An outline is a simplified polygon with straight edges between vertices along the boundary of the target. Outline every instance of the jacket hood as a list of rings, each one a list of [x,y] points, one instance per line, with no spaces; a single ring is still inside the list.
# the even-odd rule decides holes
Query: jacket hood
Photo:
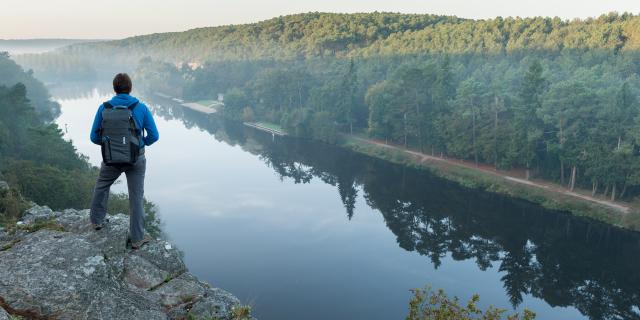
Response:
[[[139,101],[138,99],[128,94],[117,94],[108,102],[113,106],[129,106],[134,103]]]

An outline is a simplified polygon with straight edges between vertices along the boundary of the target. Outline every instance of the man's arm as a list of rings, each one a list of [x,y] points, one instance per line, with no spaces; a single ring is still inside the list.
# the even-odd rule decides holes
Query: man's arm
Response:
[[[90,140],[95,144],[101,145],[101,140],[100,133],[102,121],[102,116],[103,106],[101,105],[98,109],[98,110],[94,118],[94,119],[90,134]]]
[[[149,146],[158,141],[159,137],[159,133],[152,115],[148,108],[145,108],[144,120],[143,121],[144,130],[146,131],[146,135],[144,138],[144,145]]]

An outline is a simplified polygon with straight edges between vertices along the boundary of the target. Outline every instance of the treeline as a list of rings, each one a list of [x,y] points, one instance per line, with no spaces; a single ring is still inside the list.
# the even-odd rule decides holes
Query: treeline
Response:
[[[66,55],[77,55],[93,57],[106,57],[107,61],[127,62],[131,64],[144,57],[175,63],[187,62],[199,64],[210,61],[270,59],[285,60],[318,57],[369,57],[383,55],[426,53],[493,53],[525,54],[530,50],[541,50],[558,52],[569,49],[579,50],[604,49],[615,51],[630,51],[640,49],[640,17],[632,14],[605,14],[597,18],[569,20],[546,17],[524,18],[501,17],[484,20],[474,20],[426,14],[368,13],[344,14],[318,12],[283,16],[251,24],[201,28],[186,31],[138,36],[120,40],[72,45],[60,51]]]
[[[330,143],[339,143],[343,133],[366,133],[371,137],[431,154],[471,160],[501,169],[525,169],[526,175],[554,180],[573,190],[576,185],[591,188],[594,194],[601,193],[613,199],[634,196],[640,183],[638,154],[640,125],[638,98],[640,63],[636,52],[616,52],[596,49],[583,52],[565,51],[557,55],[533,51],[525,56],[504,54],[494,55],[412,55],[358,59],[315,59],[284,61],[264,60],[209,63],[194,70],[146,60],[137,74],[152,88],[170,87],[190,100],[208,99],[224,93],[224,117],[245,121],[261,120],[279,124],[292,135],[318,139]]]
[[[95,66],[86,58],[61,54],[52,52],[44,54],[32,54],[34,53],[15,55],[13,58],[17,63],[23,66],[27,66],[35,75],[40,80],[48,82],[54,82],[63,79],[66,81],[74,81],[95,80],[97,73]]]
[[[601,49],[615,52],[639,50],[640,46],[640,15],[611,13],[595,18],[568,20],[546,17],[525,18],[501,17],[484,20],[474,20],[426,14],[372,13],[341,14],[315,12],[277,17],[257,23],[201,28],[180,32],[162,33],[139,36],[119,40],[73,44],[54,53],[46,54],[55,57],[48,60],[68,59],[69,63],[78,62],[80,68],[84,70],[88,61],[95,70],[111,70],[117,65],[121,70],[135,68],[139,60],[147,57],[175,64],[187,63],[194,67],[213,61],[239,61],[273,59],[281,61],[322,57],[370,57],[425,53],[476,54],[508,54],[527,55],[530,50],[558,53],[567,50],[582,50]],[[56,75],[42,66],[49,62],[35,58],[17,56],[25,67],[47,75]],[[67,63],[55,62],[61,66]]]
[[[20,66],[10,59],[8,52],[0,52],[0,85],[5,86],[12,86],[18,83],[22,83],[27,89],[26,95],[38,116],[47,121],[51,121],[60,113],[60,106],[55,102],[50,100],[50,96],[48,91],[45,87],[39,80],[35,78],[32,71],[25,72]]]

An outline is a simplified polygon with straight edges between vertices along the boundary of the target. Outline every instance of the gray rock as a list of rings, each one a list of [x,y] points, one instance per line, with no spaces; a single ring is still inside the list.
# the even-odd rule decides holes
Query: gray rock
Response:
[[[0,307],[0,320],[10,320],[10,318],[8,314],[5,310]]]
[[[41,206],[36,205],[25,211],[25,212],[21,220],[23,222],[29,224],[37,222],[44,221],[54,218],[54,213],[50,208],[46,206]]]
[[[236,297],[224,290],[216,288],[207,288],[204,297],[195,302],[188,314],[190,316],[197,319],[230,319],[232,315],[231,313],[233,308],[240,305],[240,301]]]
[[[109,216],[110,220],[102,230],[96,231],[89,227],[88,211],[66,210],[62,212],[49,212],[46,207],[38,207],[27,214],[34,217],[55,217],[55,222],[63,226],[65,231],[42,229],[36,232],[19,234],[10,248],[0,252],[0,296],[10,309],[40,317],[48,317],[58,319],[185,319],[190,312],[194,315],[217,315],[222,318],[228,317],[228,312],[239,300],[222,290],[212,288],[189,273],[182,261],[180,252],[164,240],[155,240],[136,251],[127,251],[126,246],[129,218],[124,215]]]
[[[146,260],[156,266],[160,269],[170,274],[171,277],[175,277],[185,272],[186,271],[186,267],[181,257],[181,253],[171,244],[169,242],[162,240],[154,241],[143,246],[138,250],[134,251],[132,254],[140,257]]]
[[[190,274],[186,273],[176,278],[171,280],[155,289],[154,292],[160,297],[160,301],[162,305],[168,308],[172,308],[183,304],[192,303],[204,297],[206,292],[207,287]]]
[[[170,279],[170,273],[160,269],[146,260],[136,255],[127,255],[124,264],[124,280],[128,283],[138,288],[146,290],[159,286]]]

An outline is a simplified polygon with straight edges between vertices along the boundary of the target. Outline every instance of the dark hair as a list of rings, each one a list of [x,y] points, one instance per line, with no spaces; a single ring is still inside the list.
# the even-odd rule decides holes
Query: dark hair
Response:
[[[124,73],[119,73],[114,77],[113,82],[113,88],[116,93],[117,94],[124,93],[128,94],[131,93],[132,89],[132,83],[131,79],[128,74]]]

